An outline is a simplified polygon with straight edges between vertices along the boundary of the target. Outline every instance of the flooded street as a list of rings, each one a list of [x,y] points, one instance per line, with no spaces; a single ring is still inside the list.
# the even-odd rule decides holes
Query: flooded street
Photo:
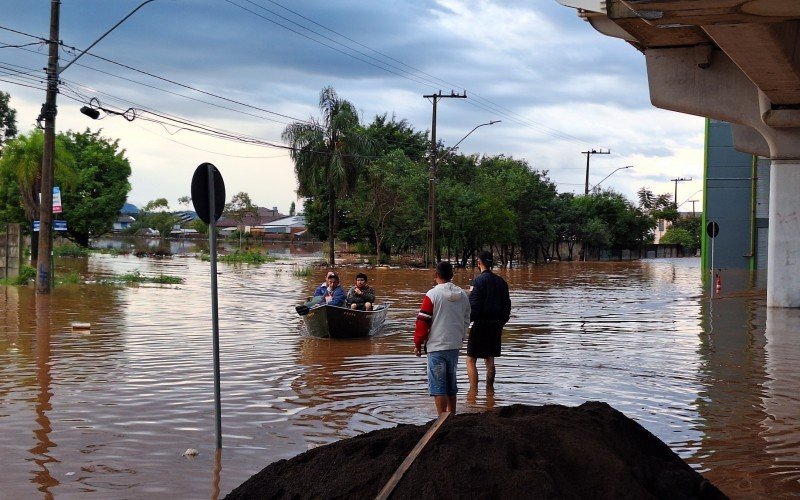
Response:
[[[414,319],[424,292],[433,284],[432,270],[374,269],[366,271],[380,298],[392,303],[386,327],[376,338],[333,341],[306,337],[294,307],[324,279],[323,268],[308,277],[295,277],[295,271],[320,255],[283,252],[278,262],[256,266],[218,264],[223,452],[215,454],[209,263],[190,256],[156,259],[94,254],[84,259],[60,259],[58,269],[74,269],[91,281],[138,270],[149,277],[161,274],[184,277],[182,285],[112,285],[96,283],[58,286],[50,297],[36,296],[33,287],[0,287],[0,466],[4,483],[0,498],[220,498],[267,464],[340,439],[399,424],[422,424],[436,417],[432,402],[426,393],[425,359],[412,356]],[[466,401],[466,370],[461,359],[459,411],[478,411],[513,403],[577,405],[588,400],[603,400],[640,423],[733,498],[800,495],[800,311],[765,308],[764,284],[747,272],[723,272],[723,293],[710,301],[708,287],[701,284],[698,258],[615,263],[559,263],[500,272],[512,287],[512,318],[504,333],[503,356],[497,360],[497,393],[489,399],[481,389],[475,400]],[[459,269],[453,282],[466,287],[474,272]],[[353,284],[357,268],[340,269],[343,286]],[[71,330],[75,321],[92,323],[89,331]],[[195,459],[182,456],[189,447],[200,451]]]

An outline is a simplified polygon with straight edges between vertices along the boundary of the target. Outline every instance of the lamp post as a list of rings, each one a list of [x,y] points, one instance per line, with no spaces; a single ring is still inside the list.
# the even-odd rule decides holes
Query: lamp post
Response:
[[[63,67],[58,67],[58,60],[60,9],[61,0],[51,0],[51,11],[47,75],[46,99],[37,121],[44,130],[44,143],[41,172],[41,178],[39,214],[40,223],[37,247],[37,267],[36,290],[38,294],[50,294],[52,275],[51,257],[52,249],[52,226],[54,161],[55,149],[55,125],[57,110],[58,79],[61,73],[140,8],[154,0],[145,0],[120,21],[108,30],[87,48]]]
[[[628,169],[629,168],[633,168],[632,164],[627,166],[619,167],[617,168],[606,176],[600,181],[596,184],[594,185],[593,189],[597,189],[600,185],[603,182],[615,173],[620,170]]]
[[[436,220],[435,197],[435,185],[437,174],[436,164],[438,159],[434,148],[434,153],[431,159],[431,168],[429,178],[429,223],[430,233],[429,238],[428,259],[431,265],[435,265],[436,245]],[[477,125],[451,147],[446,150],[444,154],[453,150],[470,135],[479,128],[485,126],[493,125],[500,122],[500,120],[494,120]],[[434,142],[433,148],[436,147]]]
[[[493,125],[502,121],[500,120],[491,120],[491,121],[477,125],[454,145],[446,150],[445,154],[452,151],[456,149],[456,147],[468,137],[476,130],[481,127],[486,126]]]

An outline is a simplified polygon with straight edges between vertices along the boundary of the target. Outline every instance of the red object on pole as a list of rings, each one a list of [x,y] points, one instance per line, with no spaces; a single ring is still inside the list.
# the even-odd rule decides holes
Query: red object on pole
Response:
[[[722,288],[721,276],[718,273],[716,276],[716,284],[715,289],[716,287],[716,292],[720,292]]]

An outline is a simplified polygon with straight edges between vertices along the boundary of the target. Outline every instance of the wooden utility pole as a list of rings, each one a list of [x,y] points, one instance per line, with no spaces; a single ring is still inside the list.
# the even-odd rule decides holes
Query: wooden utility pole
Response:
[[[40,186],[41,200],[39,206],[39,227],[36,289],[38,294],[49,294],[51,290],[52,274],[52,266],[51,255],[52,251],[53,189],[55,142],[55,124],[57,111],[56,98],[58,91],[58,67],[60,0],[51,0],[51,19],[50,26],[46,100],[42,107],[39,119],[40,124],[44,121],[44,145]]]
[[[603,152],[601,148],[601,150],[592,149],[581,153],[586,155],[586,161],[585,184],[585,195],[589,195],[589,171],[590,159],[591,155],[596,154],[610,154],[610,150]]]
[[[462,94],[456,94],[453,90],[450,95],[442,94],[440,90],[437,94],[423,95],[424,98],[432,99],[433,109],[432,115],[431,146],[429,178],[429,195],[427,211],[428,224],[427,245],[426,266],[434,266],[436,261],[436,220],[435,197],[435,186],[437,174],[437,151],[436,134],[437,112],[437,103],[440,98],[467,98],[466,91]]]

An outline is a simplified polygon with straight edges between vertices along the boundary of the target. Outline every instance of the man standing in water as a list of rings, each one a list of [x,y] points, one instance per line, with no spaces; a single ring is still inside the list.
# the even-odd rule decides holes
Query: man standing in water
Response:
[[[486,387],[487,393],[493,393],[495,376],[496,372],[494,358],[501,356],[501,337],[503,328],[510,318],[511,305],[508,286],[505,280],[491,271],[493,264],[493,257],[490,251],[481,251],[478,257],[477,263],[481,273],[474,279],[469,298],[471,309],[471,319],[473,323],[468,339],[466,364],[470,386],[469,393],[476,394],[478,385],[477,358],[483,358],[486,366]]]
[[[427,369],[429,393],[433,397],[438,414],[446,412],[455,413],[457,397],[456,371],[459,351],[463,343],[470,322],[470,305],[468,296],[461,288],[451,283],[453,268],[449,262],[441,262],[437,265],[435,274],[436,286],[426,293],[417,317],[414,338],[414,353],[420,357],[424,344],[427,355]]]

